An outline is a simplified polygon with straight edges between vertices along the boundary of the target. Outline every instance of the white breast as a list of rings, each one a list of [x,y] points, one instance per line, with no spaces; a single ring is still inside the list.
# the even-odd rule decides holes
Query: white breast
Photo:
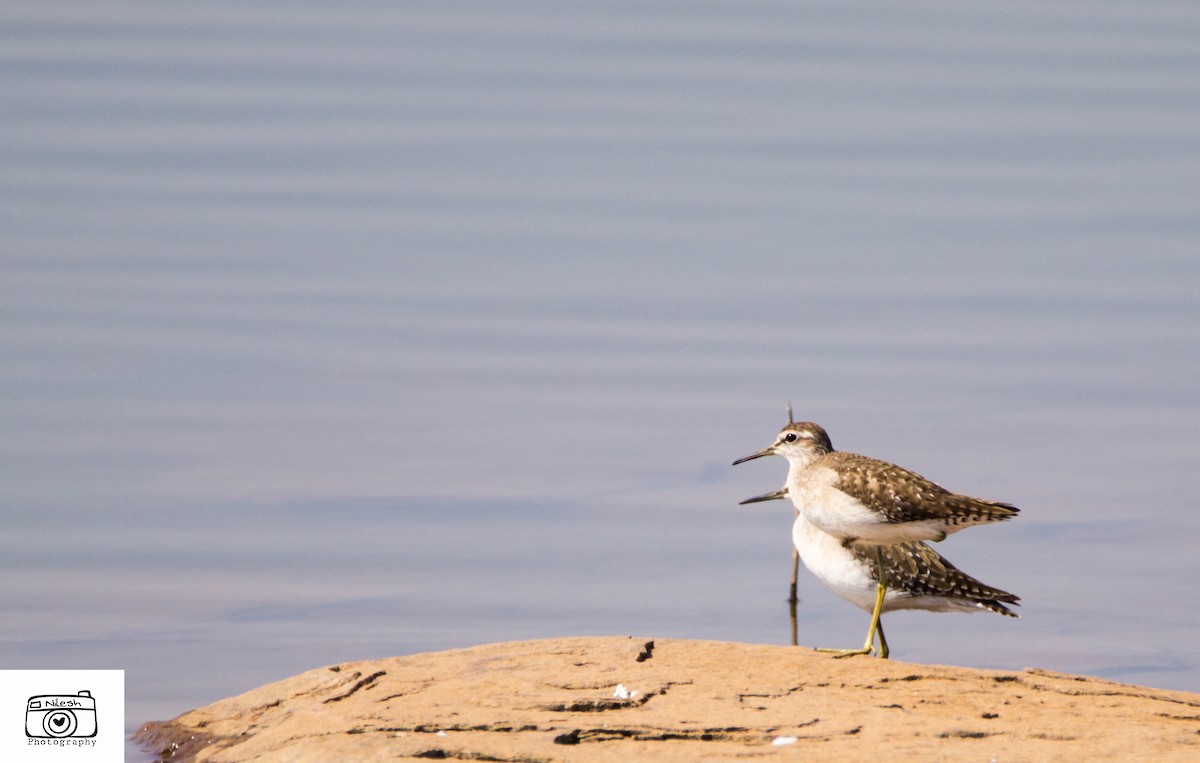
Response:
[[[796,509],[818,528],[838,538],[861,538],[860,531],[879,521],[880,517],[857,500],[834,487],[838,475],[833,469],[817,466],[809,468],[788,470],[788,492]]]
[[[801,513],[797,517],[793,526],[793,541],[801,559],[807,569],[840,597],[869,612],[873,609],[876,593],[876,583],[868,568],[843,546],[840,540],[819,529]]]
[[[938,540],[945,535],[942,521],[934,520],[894,524],[887,521],[886,517],[870,509],[858,500],[836,488],[837,474],[832,468],[817,466],[799,469],[788,469],[788,491],[795,508],[820,530],[841,539],[853,539],[863,543],[893,544],[916,540]]]
[[[868,612],[873,610],[877,592],[877,582],[869,563],[856,557],[836,538],[821,530],[808,520],[804,514],[798,514],[793,526],[793,542],[805,567],[816,577],[840,597]],[[936,596],[917,596],[898,588],[889,588],[885,595],[883,612],[904,609],[918,609],[932,611],[985,611],[982,606],[969,600]]]

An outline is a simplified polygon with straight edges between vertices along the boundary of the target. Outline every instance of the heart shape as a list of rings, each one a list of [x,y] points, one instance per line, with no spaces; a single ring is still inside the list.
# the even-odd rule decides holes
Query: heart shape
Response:
[[[59,728],[66,726],[67,720],[64,716],[58,716],[51,719],[51,724]]]

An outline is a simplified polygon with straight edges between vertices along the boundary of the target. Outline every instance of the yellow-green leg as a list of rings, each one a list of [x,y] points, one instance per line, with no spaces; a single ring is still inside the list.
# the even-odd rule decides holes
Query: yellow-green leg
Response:
[[[873,653],[875,649],[875,636],[878,632],[880,642],[878,654],[881,659],[888,659],[889,649],[883,632],[881,620],[882,608],[887,588],[886,574],[882,557],[882,548],[877,551],[877,595],[866,640],[862,649],[851,649],[817,648],[817,651],[834,654],[836,658],[840,658],[858,655],[868,655]]]

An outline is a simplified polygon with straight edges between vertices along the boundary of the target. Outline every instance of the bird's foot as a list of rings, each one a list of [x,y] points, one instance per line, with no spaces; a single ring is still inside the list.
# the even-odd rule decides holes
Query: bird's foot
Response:
[[[853,656],[864,655],[874,655],[876,651],[872,648],[846,649],[816,647],[815,651],[832,654],[835,659],[839,659]]]

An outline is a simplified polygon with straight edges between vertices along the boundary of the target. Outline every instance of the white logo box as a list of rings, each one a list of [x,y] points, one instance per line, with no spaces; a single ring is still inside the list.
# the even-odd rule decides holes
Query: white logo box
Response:
[[[77,761],[81,763],[116,763],[124,759],[124,670],[0,670],[0,760],[21,763],[43,761]]]

